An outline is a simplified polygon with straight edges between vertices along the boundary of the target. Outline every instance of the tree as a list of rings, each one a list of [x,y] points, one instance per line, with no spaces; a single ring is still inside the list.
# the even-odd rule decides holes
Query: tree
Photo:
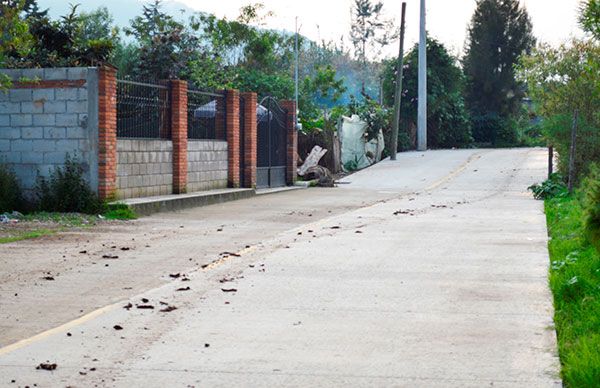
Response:
[[[126,34],[135,37],[140,47],[139,62],[136,71],[137,75],[147,79],[157,79],[186,78],[189,62],[197,55],[198,45],[198,38],[183,24],[161,10],[161,0],[156,0],[151,4],[143,7],[142,15],[133,19],[129,28],[125,29]]]
[[[464,89],[464,77],[456,59],[451,56],[443,44],[432,38],[427,38],[428,76],[427,91],[428,107],[428,144],[433,148],[466,147],[472,141],[468,114],[465,107],[463,95]],[[415,45],[407,55],[404,63],[403,84],[401,112],[401,128],[408,132],[409,128],[416,128],[418,93],[418,45]],[[394,98],[397,63],[395,59],[386,62],[384,73],[384,103],[389,106],[393,105]]]
[[[578,175],[585,174],[591,162],[600,162],[600,77],[600,44],[592,40],[574,40],[557,48],[547,45],[540,45],[528,56],[521,58],[517,74],[520,79],[528,85],[528,94],[536,103],[539,114],[543,116],[542,126],[544,135],[549,144],[553,145],[559,154],[559,169],[565,176],[568,169],[568,158],[571,141],[570,131],[573,113],[577,109],[579,113],[579,120],[577,142],[577,153],[575,157],[575,167]]]
[[[463,61],[464,70],[467,79],[466,98],[467,105],[475,119],[488,117],[501,123],[500,127],[492,127],[490,133],[482,133],[475,128],[476,141],[501,141],[499,134],[507,124],[519,112],[525,88],[515,78],[514,66],[522,54],[529,53],[536,42],[532,34],[532,25],[526,10],[520,6],[518,0],[478,0],[476,9],[469,26],[466,51]]]
[[[0,67],[10,67],[6,64],[12,56],[22,56],[27,55],[32,43],[27,23],[19,16],[22,11],[25,3],[23,0],[18,1],[12,0],[0,0],[0,36],[3,36],[0,40]],[[0,74],[0,92],[11,85],[11,80],[4,74]]]
[[[579,20],[581,25],[583,29],[592,34],[595,38],[600,40],[600,0],[588,0],[582,4],[581,9]]]
[[[370,58],[379,56],[383,47],[391,43],[392,40],[396,38],[398,34],[392,20],[384,19],[382,14],[383,2],[377,2],[373,4],[371,0],[354,0],[351,13],[352,17],[352,21],[350,35],[350,39],[354,47],[355,57],[362,63],[363,77],[361,90],[364,95],[365,91],[365,79],[367,76],[367,64]]]

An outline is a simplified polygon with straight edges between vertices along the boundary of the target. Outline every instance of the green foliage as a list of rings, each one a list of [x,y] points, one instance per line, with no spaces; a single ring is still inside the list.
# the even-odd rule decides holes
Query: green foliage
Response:
[[[541,124],[542,132],[548,143],[553,145],[558,155],[558,171],[564,176],[568,176],[569,160],[571,141],[572,116],[568,114],[552,116],[543,120]],[[591,126],[583,117],[579,117],[576,141],[575,166],[576,181],[589,172],[590,165],[595,162],[600,162],[600,128]]]
[[[14,56],[26,56],[32,44],[32,38],[27,23],[19,16],[26,5],[25,0],[0,0],[0,37],[0,68],[10,67],[9,60]],[[11,79],[4,74],[0,74],[0,93],[11,85]]]
[[[378,134],[381,131],[384,135],[391,130],[391,112],[384,107],[380,105],[375,101],[371,99],[365,99],[360,101],[351,96],[351,100],[348,106],[349,113],[358,115],[363,121],[367,123],[366,136],[366,141],[377,138]]]
[[[554,318],[557,334],[563,381],[566,387],[596,387],[600,377],[600,255],[587,241],[583,220],[583,211],[578,200],[570,196],[548,199],[545,204],[550,240],[548,244],[551,262],[550,284],[554,297],[555,314]]]
[[[501,117],[506,121],[486,123],[483,127],[496,131],[504,128],[496,124],[510,124],[508,120],[512,118],[519,112],[522,98],[524,94],[522,85],[515,77],[514,66],[522,54],[530,51],[535,42],[532,32],[532,27],[530,19],[525,8],[520,5],[518,0],[479,0],[468,30],[467,46],[463,64],[467,81],[466,94],[467,107],[475,117]],[[476,141],[481,142],[486,140],[477,136],[478,132],[474,131]],[[488,137],[495,138],[499,136],[493,134]],[[506,137],[506,133],[500,137]]]
[[[115,204],[109,204],[105,206],[105,211],[103,215],[106,219],[113,220],[130,220],[138,218],[132,208],[125,204],[117,203]]]
[[[198,39],[184,24],[177,21],[171,16],[161,10],[161,0],[155,0],[152,4],[143,6],[142,15],[135,18],[131,21],[131,26],[125,29],[126,35],[134,37],[139,45],[139,61],[135,69],[136,76],[148,79],[159,79],[182,78],[187,71],[188,63],[193,59],[198,48]]]
[[[588,124],[600,127],[600,72],[600,43],[591,41],[573,40],[556,48],[548,45],[541,45],[534,50],[531,55],[522,57],[518,67],[518,78],[527,83],[529,96],[535,101],[541,115],[545,117],[550,117],[556,115],[572,115],[576,109]]]
[[[585,226],[589,240],[596,248],[600,253],[600,167],[597,165],[593,165],[590,173],[583,183],[583,190],[585,197],[583,204],[585,221]]]
[[[398,32],[392,20],[384,18],[383,5],[382,1],[373,2],[370,0],[354,0],[351,9],[351,23],[350,40],[354,47],[355,56],[362,65],[362,85],[361,92],[365,93],[365,81],[367,70],[367,59],[379,56],[382,48],[389,44],[398,36]]]
[[[22,210],[23,203],[22,192],[19,183],[15,174],[6,164],[0,164],[0,213],[2,213],[17,210]]]
[[[451,56],[443,44],[432,38],[428,38],[427,43],[428,73],[427,91],[428,107],[428,147],[435,148],[466,147],[472,142],[469,117],[466,110],[463,97],[464,79],[461,69],[458,67],[456,59]],[[404,61],[403,84],[401,107],[401,136],[408,139],[408,126],[416,126],[417,118],[418,92],[418,45],[415,45],[406,56]],[[392,106],[394,101],[397,60],[386,61],[383,79],[384,101],[387,106]]]
[[[67,154],[64,167],[56,167],[51,173],[48,179],[39,175],[36,187],[39,209],[43,211],[62,212],[70,212],[95,213],[101,212],[102,206],[97,196],[90,188],[84,177],[84,169],[81,163]]]
[[[595,38],[600,40],[600,0],[587,0],[582,3],[579,21],[584,30],[592,34]]]
[[[5,63],[9,67],[48,67],[97,65],[108,61],[114,46],[113,41],[115,35],[108,36],[99,34],[92,36],[85,33],[96,28],[97,18],[93,18],[88,14],[77,14],[77,5],[72,6],[70,13],[57,20],[52,20],[47,16],[47,12],[40,12],[36,5],[23,14],[25,18],[21,20],[21,14],[19,14],[19,22],[26,24],[29,37],[27,44],[20,48],[7,51]]]
[[[568,195],[568,191],[563,178],[560,174],[554,173],[545,181],[539,184],[535,184],[528,187],[528,190],[532,191],[535,199],[541,200],[553,198],[558,197],[564,197]]]

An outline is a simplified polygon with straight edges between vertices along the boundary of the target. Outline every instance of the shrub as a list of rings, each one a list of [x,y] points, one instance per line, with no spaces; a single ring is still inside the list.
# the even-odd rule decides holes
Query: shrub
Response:
[[[592,163],[596,163],[600,162],[600,129],[593,126],[588,123],[580,116],[577,130],[575,162],[576,183],[580,181],[579,177],[586,176]],[[564,176],[568,175],[569,160],[571,141],[572,115],[556,115],[543,120],[541,125],[543,134],[551,145],[553,145],[559,156],[558,163],[558,171]]]
[[[6,165],[0,164],[0,213],[16,210],[22,210],[23,202],[20,185],[15,173]]]
[[[557,197],[563,197],[567,195],[568,191],[561,174],[555,173],[550,176],[550,178],[540,184],[534,184],[527,189],[533,192],[534,198],[539,199],[547,199]]]
[[[64,167],[56,167],[48,179],[42,176],[38,177],[36,188],[39,204],[38,202],[39,209],[43,211],[95,213],[102,211],[102,206],[97,196],[90,188],[83,175],[84,170],[81,164],[76,158],[72,158],[67,154]]]
[[[584,207],[585,225],[589,240],[596,248],[600,253],[600,167],[594,164],[591,168],[591,174],[584,180],[583,189],[585,194],[584,203]]]

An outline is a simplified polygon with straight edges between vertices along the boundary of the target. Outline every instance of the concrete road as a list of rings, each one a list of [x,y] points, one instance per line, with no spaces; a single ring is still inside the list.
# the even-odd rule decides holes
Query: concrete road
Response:
[[[400,154],[396,162],[387,161],[348,177],[337,188],[297,190],[175,213],[166,213],[134,222],[3,246],[0,268],[0,386],[116,386],[120,387],[257,386],[494,386],[535,387],[560,386],[551,299],[547,284],[548,261],[545,219],[541,202],[532,199],[525,187],[544,178],[546,154],[542,149],[468,150]],[[40,363],[58,364],[54,371],[35,369]],[[55,281],[43,280],[49,271]]]

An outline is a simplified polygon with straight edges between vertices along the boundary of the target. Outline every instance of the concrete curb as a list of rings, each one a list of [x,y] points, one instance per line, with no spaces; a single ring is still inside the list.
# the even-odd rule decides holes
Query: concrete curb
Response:
[[[139,198],[134,198],[113,202],[113,204],[126,204],[139,216],[147,216],[155,213],[169,211],[175,211],[188,208],[204,206],[252,197],[256,195],[255,189],[224,189],[222,190],[213,190],[209,191],[184,194]]]

